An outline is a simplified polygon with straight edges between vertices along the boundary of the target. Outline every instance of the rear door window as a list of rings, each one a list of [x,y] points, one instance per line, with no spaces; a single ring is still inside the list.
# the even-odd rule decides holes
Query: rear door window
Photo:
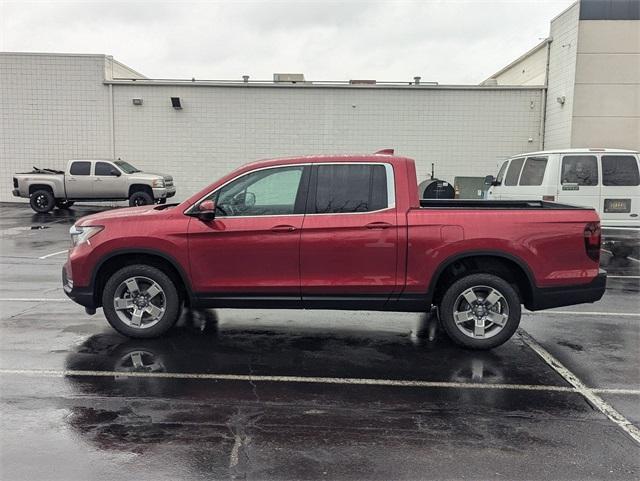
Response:
[[[388,191],[386,169],[384,165],[358,164],[331,164],[329,165],[318,165],[316,173],[316,189],[314,202],[306,209],[309,214],[325,213],[346,213],[369,212],[388,208],[390,199]]]
[[[90,175],[91,162],[85,161],[79,161],[71,163],[70,172],[68,172],[72,175]]]
[[[517,185],[520,173],[524,162],[524,158],[519,158],[511,160],[506,176],[505,181],[505,185],[509,186],[513,186]]]
[[[542,185],[547,163],[547,157],[527,157],[520,179],[519,185],[524,186],[537,186]]]
[[[564,156],[562,160],[561,182],[564,184],[570,183],[582,186],[593,186],[598,185],[598,169],[596,156],[592,155],[572,155],[568,156]]]
[[[603,185],[608,186],[635,186],[640,185],[640,177],[637,160],[634,156],[628,155],[603,155],[602,158]]]

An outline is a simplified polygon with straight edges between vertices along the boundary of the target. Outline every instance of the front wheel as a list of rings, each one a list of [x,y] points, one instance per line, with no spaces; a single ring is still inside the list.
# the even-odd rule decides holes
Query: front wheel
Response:
[[[160,270],[151,266],[138,264],[125,267],[114,273],[106,282],[102,298],[103,310],[108,321],[117,331],[127,336],[135,338],[147,338],[160,336],[172,327],[178,319],[180,308],[180,299],[176,286],[170,277]]]
[[[440,318],[443,327],[451,339],[457,344],[464,347],[474,349],[490,349],[498,346],[510,339],[515,332],[519,324],[521,316],[521,303],[518,293],[509,283],[500,277],[490,274],[473,274],[462,278],[453,283],[444,294],[440,307]]]
[[[138,191],[131,194],[129,198],[129,205],[133,207],[136,206],[140,206],[153,204],[153,197],[148,193],[144,191]]]

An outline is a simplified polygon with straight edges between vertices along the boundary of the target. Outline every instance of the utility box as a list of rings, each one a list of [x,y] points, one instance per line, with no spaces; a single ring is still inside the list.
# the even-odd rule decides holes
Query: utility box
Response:
[[[455,197],[461,199],[482,199],[486,197],[486,190],[490,187],[484,184],[484,177],[473,177],[459,176],[454,178]]]

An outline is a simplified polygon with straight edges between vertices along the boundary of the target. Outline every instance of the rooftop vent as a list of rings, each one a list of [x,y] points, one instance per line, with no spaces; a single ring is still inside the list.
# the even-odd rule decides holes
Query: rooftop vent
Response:
[[[274,83],[305,83],[304,74],[300,73],[273,73],[273,79]]]

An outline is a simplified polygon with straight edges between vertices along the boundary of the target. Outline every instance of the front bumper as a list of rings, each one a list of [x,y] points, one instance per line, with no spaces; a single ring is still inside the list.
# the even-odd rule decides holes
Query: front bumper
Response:
[[[94,294],[92,289],[88,287],[75,287],[72,280],[67,275],[66,267],[63,265],[62,272],[62,277],[63,289],[66,295],[75,302],[85,307],[85,308],[94,309],[97,307],[95,300]]]
[[[154,199],[158,199],[169,198],[175,196],[176,192],[176,191],[175,187],[168,187],[163,188],[153,188],[153,193]]]
[[[532,297],[530,304],[525,306],[532,311],[586,303],[592,303],[601,299],[605,292],[606,288],[606,280],[607,276],[606,271],[600,269],[597,277],[587,284],[581,285],[564,286],[548,288],[533,288]]]

